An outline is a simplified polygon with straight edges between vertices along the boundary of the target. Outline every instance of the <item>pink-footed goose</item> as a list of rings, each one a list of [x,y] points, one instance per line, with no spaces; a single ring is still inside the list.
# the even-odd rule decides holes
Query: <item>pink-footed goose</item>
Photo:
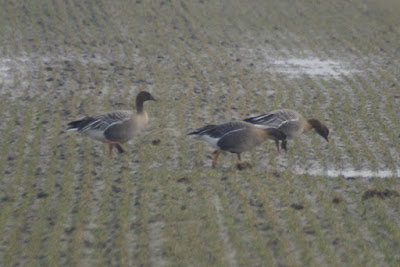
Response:
[[[216,154],[212,161],[212,167],[216,166],[218,157],[222,151],[226,151],[237,154],[239,165],[241,161],[241,153],[249,150],[262,143],[267,139],[278,140],[285,140],[286,136],[284,133],[278,130],[271,128],[264,129],[258,128],[247,122],[235,121],[217,125],[208,125],[187,134],[190,135],[197,135],[199,140],[200,139],[207,142],[212,146],[217,148]]]
[[[68,123],[68,131],[76,130],[96,140],[107,143],[109,146],[109,153],[111,157],[114,145],[120,153],[125,152],[121,145],[131,139],[144,128],[148,121],[148,116],[144,108],[144,102],[150,100],[155,100],[153,96],[149,92],[141,91],[136,95],[136,112],[125,110],[121,110],[86,118]]]
[[[302,115],[297,112],[293,110],[287,109],[280,109],[268,113],[253,117],[247,118],[244,121],[248,122],[258,127],[263,129],[268,128],[274,128],[279,130],[286,134],[288,139],[291,139],[303,133],[305,133],[313,129],[328,142],[329,129],[320,121],[316,119],[304,119]],[[282,140],[281,146],[283,150],[287,150],[287,140]],[[275,140],[278,152],[279,152],[279,141]]]

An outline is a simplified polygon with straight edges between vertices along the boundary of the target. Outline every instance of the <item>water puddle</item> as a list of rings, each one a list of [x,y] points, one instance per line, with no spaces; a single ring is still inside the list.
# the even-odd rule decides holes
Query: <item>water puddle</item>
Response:
[[[36,63],[32,61],[29,57],[17,57],[15,58],[0,58],[0,96],[3,96],[5,94],[10,93],[14,96],[22,96],[27,88],[29,87],[29,83],[27,79],[29,72],[35,69]]]
[[[319,169],[314,169],[316,170],[302,170],[296,171],[296,173],[301,174],[306,174],[314,176],[327,176],[331,178],[333,178],[342,177],[346,179],[359,178],[390,178],[395,177],[400,178],[400,168],[395,171],[393,171],[388,169],[384,170],[373,171],[369,170],[355,170],[351,169],[337,170],[328,170],[324,171]]]
[[[337,78],[343,75],[349,75],[353,73],[358,71],[350,68],[343,62],[331,60],[323,60],[316,58],[300,59],[302,58],[292,58],[290,59],[276,60],[272,61],[270,66],[267,69],[273,73],[282,73],[291,76],[309,75],[310,76],[325,76]]]

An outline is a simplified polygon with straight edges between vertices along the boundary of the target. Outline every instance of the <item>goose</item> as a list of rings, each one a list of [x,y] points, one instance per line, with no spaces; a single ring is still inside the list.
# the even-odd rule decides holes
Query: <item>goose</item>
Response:
[[[293,110],[287,109],[280,109],[268,113],[253,117],[246,118],[244,121],[252,124],[260,128],[274,128],[279,130],[286,134],[287,139],[292,139],[303,133],[305,133],[313,129],[328,142],[329,129],[320,121],[316,119],[304,119],[302,115],[297,112]],[[282,140],[281,146],[286,152],[287,148],[287,140]],[[278,152],[280,152],[279,147],[279,141],[275,140]]]
[[[212,161],[212,167],[216,167],[218,157],[222,151],[227,151],[232,153],[236,153],[239,162],[238,167],[241,162],[241,153],[249,150],[262,143],[268,138],[274,140],[285,140],[286,136],[284,133],[279,130],[271,128],[261,129],[249,123],[240,121],[233,121],[227,123],[216,125],[207,125],[192,132],[188,133],[188,135],[197,135],[197,138],[202,140],[217,148],[216,153]]]
[[[148,121],[148,116],[143,107],[145,101],[151,100],[155,100],[153,96],[149,92],[141,91],[136,95],[136,112],[125,110],[120,110],[91,117],[88,117],[68,123],[67,131],[74,131],[76,130],[91,138],[109,144],[109,154],[112,158],[113,153],[112,152],[114,145],[120,154],[125,151],[121,145],[131,139],[144,128]]]

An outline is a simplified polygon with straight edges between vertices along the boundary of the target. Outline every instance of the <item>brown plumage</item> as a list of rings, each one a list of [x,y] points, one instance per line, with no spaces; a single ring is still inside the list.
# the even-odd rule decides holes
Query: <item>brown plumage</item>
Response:
[[[248,118],[244,120],[260,128],[274,128],[279,130],[286,134],[288,139],[291,139],[303,133],[305,133],[313,129],[328,142],[329,129],[320,121],[316,119],[304,119],[302,115],[297,112],[293,110],[287,109],[280,109],[268,113],[253,117]],[[287,150],[287,141],[283,140],[281,146],[284,150]],[[279,144],[276,140],[277,149],[279,153]]]
[[[236,153],[240,163],[241,159],[240,154],[251,149],[265,141],[266,139],[279,140],[285,140],[286,136],[283,132],[275,129],[261,129],[256,127],[249,123],[245,122],[236,121],[218,125],[208,125],[198,129],[188,134],[189,135],[197,135],[199,139],[201,139],[207,142],[214,147],[218,147],[217,152],[212,162],[212,166],[215,167],[217,163],[218,156],[223,151],[227,151],[232,153]]]
[[[121,145],[122,144],[130,140],[136,134],[144,128],[148,121],[148,116],[143,107],[145,101],[151,100],[155,100],[150,93],[143,91],[136,96],[136,113],[131,111],[122,110],[104,114],[101,114],[93,117],[89,117],[79,120],[70,122],[67,130],[71,131],[76,130],[96,140],[109,144],[109,153],[111,157],[114,145],[120,153],[125,152]]]

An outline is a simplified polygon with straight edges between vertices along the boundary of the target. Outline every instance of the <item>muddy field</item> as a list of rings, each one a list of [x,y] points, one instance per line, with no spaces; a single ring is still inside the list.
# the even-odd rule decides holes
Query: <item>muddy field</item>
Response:
[[[235,1],[123,1],[86,1],[2,1],[0,11],[0,172],[0,266],[105,266],[209,266],[310,266],[371,266],[400,264],[400,190],[400,2],[396,0],[368,1]],[[277,154],[272,141],[242,155],[254,168],[240,171],[235,168],[236,156],[227,153],[220,156],[217,168],[211,169],[212,147],[185,135],[190,131],[207,124],[238,120],[279,108],[294,108],[307,117],[319,118],[330,128],[330,144],[312,132],[290,141],[288,153]],[[134,97],[141,89],[151,92],[158,101],[144,103],[151,120],[145,133],[125,145],[126,153],[109,158],[106,145],[77,134],[65,131],[68,122],[85,116],[120,109],[134,109]]]

